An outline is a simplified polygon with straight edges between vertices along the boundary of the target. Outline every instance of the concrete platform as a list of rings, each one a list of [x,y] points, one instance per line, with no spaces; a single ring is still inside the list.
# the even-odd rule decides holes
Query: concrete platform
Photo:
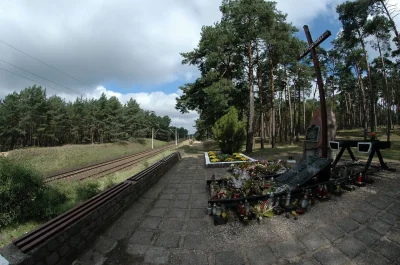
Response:
[[[78,265],[155,264],[187,265],[194,264],[204,265],[269,264],[388,264],[400,264],[400,178],[396,172],[381,172],[376,175],[376,182],[372,185],[349,192],[340,197],[334,197],[328,202],[317,203],[310,211],[296,220],[279,216],[264,220],[261,224],[254,222],[247,226],[233,222],[220,226],[214,226],[211,217],[206,215],[206,204],[208,197],[205,180],[213,174],[224,174],[225,169],[204,169],[204,157],[199,155],[197,158],[191,157],[184,158],[175,166],[153,187],[124,213],[74,264]]]

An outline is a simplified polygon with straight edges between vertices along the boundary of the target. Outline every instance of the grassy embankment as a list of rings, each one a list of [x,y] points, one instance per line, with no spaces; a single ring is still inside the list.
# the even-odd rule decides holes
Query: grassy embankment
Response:
[[[48,150],[22,150],[18,150],[18,156],[12,153],[7,157],[13,160],[17,156],[16,162],[29,163],[31,168],[35,169],[50,162],[49,157],[53,157],[58,154],[57,158],[64,161],[73,156],[79,157],[87,163],[92,163],[99,162],[143,151],[151,148],[151,141],[150,145],[140,146],[139,144],[117,145],[107,144],[107,146],[100,146],[90,150],[89,146],[75,146],[55,147],[60,150],[51,150],[51,148],[43,148]],[[117,183],[121,182],[133,175],[139,172],[177,150],[175,148],[166,151],[143,162],[127,170],[114,173],[100,179],[77,182],[65,180],[49,184],[67,197],[66,202],[59,206],[58,214],[65,212],[82,202]],[[4,246],[9,243],[14,239],[42,224],[45,220],[39,221],[30,221],[22,222],[0,229],[0,247]],[[75,168],[78,164],[82,166],[87,165],[76,159],[79,163],[68,163],[69,168]],[[31,158],[32,152],[40,153],[47,158]],[[159,147],[168,143],[158,141],[154,143],[155,147]],[[54,173],[61,170],[53,165],[52,169]],[[106,159],[95,152],[100,152],[109,159]],[[44,172],[49,172],[47,168]],[[36,149],[43,149],[41,148],[33,148]],[[59,165],[61,163],[55,162]]]
[[[15,150],[8,152],[7,157],[16,162],[29,165],[40,173],[45,176],[68,170],[75,169],[92,164],[98,163],[133,154],[143,151],[151,149],[151,139],[145,139],[145,144],[137,143],[124,142],[90,145],[67,145],[59,147],[41,147],[21,149]],[[168,143],[162,141],[154,140],[154,147],[157,148],[165,145]]]

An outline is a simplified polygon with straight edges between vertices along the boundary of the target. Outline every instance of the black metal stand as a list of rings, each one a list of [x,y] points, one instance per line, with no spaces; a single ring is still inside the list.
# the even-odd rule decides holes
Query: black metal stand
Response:
[[[371,164],[372,160],[376,152],[382,169],[394,171],[396,169],[393,169],[387,166],[383,159],[380,149],[384,149],[392,147],[390,142],[382,141],[374,140],[376,141],[369,141],[359,140],[361,141],[353,140],[340,140],[339,143],[339,147],[341,147],[341,148],[336,158],[332,164],[332,167],[336,166],[337,162],[338,163],[342,156],[345,150],[347,150],[353,162],[357,162],[358,161],[355,157],[351,149],[351,147],[357,147],[359,142],[371,142],[371,150],[368,157],[367,161],[362,172],[361,172],[364,177]]]

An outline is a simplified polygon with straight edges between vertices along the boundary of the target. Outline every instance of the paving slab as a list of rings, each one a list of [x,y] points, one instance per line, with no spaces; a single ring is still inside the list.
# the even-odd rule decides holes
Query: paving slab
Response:
[[[314,265],[318,264],[316,260],[313,258],[306,258],[308,259],[304,259],[294,263],[290,263],[290,264],[295,265]]]
[[[200,231],[204,232],[208,230],[208,222],[205,220],[191,220],[188,224],[186,230],[191,232]]]
[[[377,216],[378,219],[388,224],[393,225],[399,220],[400,220],[400,218],[395,215],[392,214],[387,212],[383,212],[378,215]]]
[[[186,252],[182,252],[180,264],[183,265],[203,265],[208,264],[208,254],[203,252],[197,251],[184,251]]]
[[[398,228],[394,229],[393,229],[388,233],[387,238],[394,242],[395,242],[400,245],[400,229],[396,229]]]
[[[391,213],[399,217],[400,217],[400,208],[398,203],[396,203],[392,205],[387,209],[387,212]]]
[[[307,265],[328,264],[395,264],[400,262],[400,209],[400,179],[394,173],[380,172],[376,182],[372,185],[350,192],[346,192],[340,197],[332,197],[330,201],[315,204],[311,210],[297,220],[287,219],[282,215],[263,219],[260,223],[251,221],[247,226],[235,220],[223,225],[214,227],[212,217],[208,216],[206,210],[209,193],[205,180],[211,177],[213,173],[223,176],[226,169],[204,169],[204,158],[186,157],[178,163],[157,183],[136,202],[132,203],[120,217],[95,240],[90,248],[74,262],[78,265],[108,265],[119,264],[124,265],[137,264],[200,265],[271,264],[283,265],[290,264]]]
[[[182,209],[172,208],[173,209],[168,209],[168,210],[165,216],[168,218],[174,218],[183,219],[189,214],[186,214],[190,211],[186,209]]]
[[[336,247],[337,247],[350,258],[354,258],[355,257],[364,251],[367,247],[368,246],[364,244],[353,236],[350,235],[345,237],[341,240],[335,243]]]
[[[147,214],[148,216],[157,217],[163,217],[167,211],[167,208],[154,208],[150,210]]]
[[[165,208],[169,207],[170,203],[171,205],[172,200],[167,200],[161,199],[157,201],[156,202],[153,207],[156,208]]]
[[[359,231],[356,231],[354,234],[355,237],[362,242],[367,245],[371,245],[375,243],[376,241],[380,239],[381,236],[382,235],[377,232],[367,227]]]
[[[315,259],[323,265],[339,265],[350,264],[350,259],[338,249],[334,247],[330,247],[316,253],[314,256]]]
[[[219,252],[215,253],[215,261],[216,265],[245,265],[244,259],[243,258],[238,252],[232,251],[226,251],[222,252]]]
[[[155,244],[156,246],[168,248],[177,248],[179,244],[180,236],[179,234],[168,232],[163,232],[158,238]]]
[[[304,253],[304,249],[301,247],[301,243],[295,240],[291,239],[283,242],[271,245],[270,246],[270,247],[278,258],[290,259],[291,258],[295,257]]]
[[[162,219],[163,218],[157,217],[146,217],[142,222],[139,227],[143,229],[150,229],[154,230],[157,229],[157,228],[160,223]]]
[[[265,265],[272,264],[276,263],[277,260],[272,250],[268,246],[265,246],[261,247],[257,247],[247,250],[247,258],[249,262],[250,265]]]
[[[370,228],[373,230],[374,230],[382,235],[384,235],[390,230],[392,226],[382,221],[378,220],[374,220],[367,226]]]
[[[184,243],[183,248],[186,249],[191,250],[195,249],[200,250],[207,250],[209,241],[208,238],[203,235],[191,234],[186,234],[184,238]]]
[[[324,247],[330,244],[329,240],[325,238],[322,234],[316,231],[312,231],[314,232],[309,232],[303,235],[298,238],[308,249],[309,250],[314,251],[312,250],[316,250],[322,247]]]
[[[93,249],[99,253],[101,253],[106,254],[113,250],[117,244],[117,240],[114,239],[110,237],[105,236],[101,236],[101,237],[97,239],[93,248],[95,248]]]
[[[374,215],[371,215],[361,211],[355,211],[350,214],[350,218],[355,221],[361,224],[367,223],[372,217]]]
[[[355,258],[354,261],[357,265],[366,265],[364,264],[373,265],[393,265],[393,262],[392,262],[377,252],[369,249],[368,249],[362,253]]]
[[[167,218],[168,219],[164,219],[164,221],[162,225],[162,229],[170,231],[182,231],[183,227],[185,223],[185,220],[181,219]]]
[[[400,256],[400,247],[399,245],[388,240],[381,240],[376,243],[375,242],[374,250],[375,250],[393,262],[396,262],[397,260]]]
[[[329,224],[319,230],[325,237],[331,241],[333,241],[345,235],[345,232],[342,230],[337,226],[333,224]]]
[[[134,244],[145,245],[149,245],[151,242],[154,236],[154,232],[150,231],[142,230],[137,230],[129,240],[129,243]]]
[[[190,196],[190,193],[186,194],[175,194],[174,197],[175,200],[181,200],[186,201],[184,200],[189,200]]]
[[[381,199],[380,198],[376,200],[373,200],[370,204],[375,207],[382,210],[388,207],[391,203],[392,202],[387,200]]]
[[[337,222],[337,226],[339,227],[344,231],[348,233],[359,228],[359,225],[350,218],[348,217],[346,217],[341,220]]]
[[[126,252],[130,254],[131,255],[137,255],[141,256],[145,254],[146,252],[150,247],[149,245],[130,244],[129,245],[128,243],[126,250]]]
[[[157,264],[167,264],[168,262],[170,253],[167,249],[159,247],[149,247],[145,254],[144,261],[148,263]]]

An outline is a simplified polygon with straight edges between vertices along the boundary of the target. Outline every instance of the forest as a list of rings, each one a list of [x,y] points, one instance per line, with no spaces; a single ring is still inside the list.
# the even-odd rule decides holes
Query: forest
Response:
[[[277,142],[287,141],[291,143],[297,141],[308,125],[312,115],[319,106],[315,73],[310,55],[298,63],[297,57],[308,47],[307,43],[299,39],[295,33],[300,31],[287,20],[287,16],[276,8],[276,3],[262,0],[223,0],[220,9],[222,16],[221,20],[211,25],[202,26],[199,45],[191,51],[180,53],[183,58],[182,64],[197,66],[202,75],[193,82],[180,87],[183,93],[177,100],[176,109],[184,113],[190,110],[197,110],[200,116],[196,123],[198,138],[209,137],[212,133],[212,127],[218,119],[228,112],[230,105],[239,110],[239,119],[246,121],[246,152],[252,152],[255,137],[260,137],[262,149],[267,141],[274,148]],[[387,140],[390,140],[390,130],[399,124],[400,92],[398,85],[400,78],[400,38],[393,18],[396,14],[396,9],[383,0],[357,0],[343,2],[335,8],[343,29],[337,34],[324,42],[333,41],[330,49],[317,48],[322,73],[327,105],[335,113],[338,129],[353,129],[362,128],[362,134],[366,139],[369,132],[374,132],[379,125],[387,128]],[[321,33],[312,37],[315,41]]]
[[[48,146],[57,146],[67,144],[85,144],[106,143],[120,141],[139,141],[144,138],[151,138],[151,130],[154,129],[156,139],[166,141],[175,140],[175,127],[171,126],[171,120],[169,116],[157,116],[154,112],[141,109],[139,104],[132,98],[124,105],[114,96],[109,98],[103,93],[99,99],[88,99],[78,98],[73,102],[68,102],[58,96],[47,97],[46,90],[37,85],[23,89],[20,93],[15,92],[10,94],[0,101],[0,151],[7,151],[17,148],[35,146],[39,147]],[[180,138],[187,137],[188,131],[182,127],[177,129]]]

